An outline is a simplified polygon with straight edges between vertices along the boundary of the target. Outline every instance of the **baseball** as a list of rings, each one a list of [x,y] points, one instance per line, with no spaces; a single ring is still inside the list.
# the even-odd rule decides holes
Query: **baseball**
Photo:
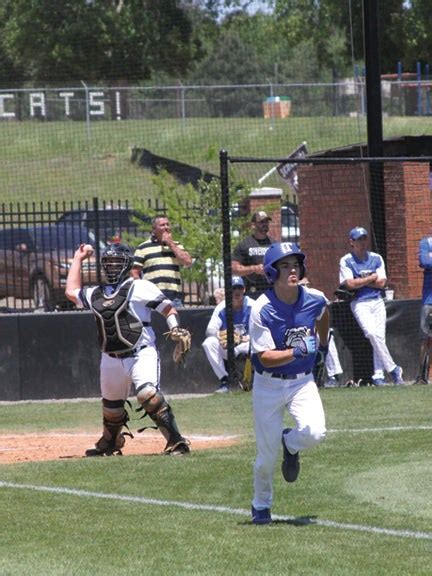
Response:
[[[93,252],[93,248],[90,244],[86,244],[82,246],[82,251],[88,253],[90,256]]]

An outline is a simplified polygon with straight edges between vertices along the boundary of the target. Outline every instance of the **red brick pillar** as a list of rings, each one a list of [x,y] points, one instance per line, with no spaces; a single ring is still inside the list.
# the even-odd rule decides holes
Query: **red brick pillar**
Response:
[[[387,273],[389,287],[395,290],[395,298],[402,299],[417,299],[421,297],[423,273],[418,264],[418,245],[422,237],[431,233],[432,214],[431,195],[429,184],[429,164],[425,163],[403,162],[405,163],[387,163],[384,168],[386,224]]]
[[[250,215],[257,211],[264,211],[272,218],[269,229],[269,236],[275,241],[281,241],[281,207],[282,189],[278,188],[263,187],[259,188],[253,189],[247,200],[248,211]]]

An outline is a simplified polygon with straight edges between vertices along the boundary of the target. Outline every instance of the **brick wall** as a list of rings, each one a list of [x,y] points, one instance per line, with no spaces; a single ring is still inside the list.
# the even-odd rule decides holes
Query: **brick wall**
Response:
[[[299,170],[299,210],[301,230],[301,247],[307,255],[308,276],[313,286],[322,289],[330,299],[338,285],[339,259],[349,251],[348,232],[355,226],[362,226],[371,231],[371,217],[369,211],[369,195],[368,191],[369,169],[367,165],[355,164],[302,166]],[[395,290],[395,298],[417,298],[421,297],[422,272],[418,265],[418,243],[423,236],[431,232],[432,207],[429,186],[429,165],[425,163],[387,163],[384,167],[384,177],[386,220],[386,265],[389,286]]]
[[[395,298],[419,298],[421,294],[423,274],[418,265],[418,246],[420,239],[431,231],[431,197],[429,189],[429,165],[425,163],[398,163],[385,166],[384,176],[386,195],[385,203],[386,209],[387,233],[387,269],[390,287],[395,289]]]
[[[269,236],[275,241],[281,241],[281,206],[282,190],[277,188],[258,188],[253,190],[247,200],[246,207],[247,212],[251,215],[257,211],[265,211],[272,219],[269,228]]]
[[[304,165],[299,170],[299,210],[301,233],[301,247],[306,253],[307,275],[313,286],[322,290],[332,300],[334,291],[338,287],[339,265],[340,258],[349,251],[348,233],[351,228],[360,224],[370,230],[366,189],[368,178],[368,171],[361,165],[318,165],[312,166]]]

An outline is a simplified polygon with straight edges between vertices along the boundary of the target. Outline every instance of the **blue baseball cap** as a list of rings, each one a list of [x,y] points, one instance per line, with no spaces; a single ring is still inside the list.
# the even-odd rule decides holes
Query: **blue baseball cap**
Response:
[[[238,286],[245,287],[244,282],[242,278],[238,276],[233,276],[232,279],[232,287]]]
[[[350,231],[349,238],[352,240],[357,240],[362,237],[367,237],[368,233],[366,229],[362,227],[355,227]]]

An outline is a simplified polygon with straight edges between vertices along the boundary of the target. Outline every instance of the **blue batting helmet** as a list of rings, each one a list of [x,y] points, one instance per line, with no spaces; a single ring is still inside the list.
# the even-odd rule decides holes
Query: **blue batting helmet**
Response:
[[[263,263],[266,276],[269,283],[274,283],[279,276],[279,272],[275,265],[278,261],[287,256],[291,255],[296,256],[300,265],[300,280],[305,276],[305,268],[304,264],[305,258],[305,254],[301,252],[300,248],[297,244],[290,242],[279,242],[271,245],[265,254]]]

